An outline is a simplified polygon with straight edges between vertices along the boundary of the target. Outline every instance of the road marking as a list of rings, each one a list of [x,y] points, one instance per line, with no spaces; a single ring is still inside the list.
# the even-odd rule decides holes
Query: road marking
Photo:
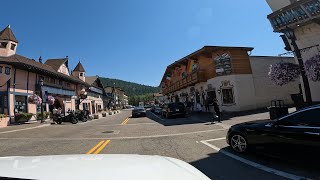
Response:
[[[106,140],[108,141],[105,141],[103,145],[98,148],[97,151],[96,151],[92,154],[99,154],[105,147],[110,141],[111,140]]]
[[[129,118],[127,118],[120,124],[123,125],[124,125],[128,122]]]
[[[104,143],[104,140],[101,141],[95,146],[86,153],[87,154],[91,154],[92,153],[100,146]]]
[[[219,131],[225,131],[225,129],[215,129],[213,130],[199,131],[183,133],[168,134],[160,135],[141,136],[123,137],[108,137],[108,139],[113,140],[134,139],[138,139],[151,138],[165,137],[178,136],[195,134],[206,133],[214,132]],[[97,138],[45,138],[41,137],[43,138],[0,138],[0,140],[30,140],[34,139],[38,140],[40,139],[46,141],[52,141],[71,140],[98,140],[105,139],[105,137]]]
[[[213,145],[207,142],[222,140],[226,139],[224,136],[223,138],[219,138],[207,140],[200,141],[200,142],[213,149],[229,157],[239,161],[248,165],[269,173],[273,174],[290,179],[298,179],[296,180],[304,179],[308,179],[308,178],[295,175],[271,168],[257,163],[246,159],[231,153],[218,147]]]
[[[0,132],[0,134],[3,134],[15,132],[27,130],[39,128],[50,126],[50,124],[43,124],[45,125],[41,125],[34,127],[26,128],[22,129],[12,130],[8,131]]]

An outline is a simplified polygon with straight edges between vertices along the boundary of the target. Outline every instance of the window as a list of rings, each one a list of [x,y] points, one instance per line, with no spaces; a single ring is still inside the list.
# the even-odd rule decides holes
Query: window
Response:
[[[313,109],[300,112],[293,114],[287,117],[280,120],[279,119],[279,124],[285,126],[307,126],[316,127],[320,127],[320,121],[318,117],[320,116],[320,108],[315,108],[317,109]]]
[[[2,72],[2,68],[4,67],[0,66],[0,75]]]
[[[16,95],[15,98],[15,112],[18,113],[22,113],[20,112],[27,113],[27,96],[20,96]]]
[[[80,77],[83,77],[83,73],[80,73]]]
[[[6,48],[8,43],[6,42],[0,42],[0,48]]]
[[[222,100],[223,104],[234,104],[234,100],[233,91],[232,89],[222,89]]]
[[[16,45],[17,44],[11,44],[11,50],[13,50],[14,52]]]
[[[6,75],[10,75],[11,68],[9,67],[5,67],[5,73]]]

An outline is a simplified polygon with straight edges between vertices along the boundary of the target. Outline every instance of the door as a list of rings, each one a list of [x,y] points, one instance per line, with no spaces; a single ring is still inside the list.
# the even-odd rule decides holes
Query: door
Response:
[[[285,143],[293,145],[304,146],[316,146],[320,147],[320,107],[316,108],[312,108],[295,113],[277,121],[276,130],[277,128],[278,134],[279,142]]]

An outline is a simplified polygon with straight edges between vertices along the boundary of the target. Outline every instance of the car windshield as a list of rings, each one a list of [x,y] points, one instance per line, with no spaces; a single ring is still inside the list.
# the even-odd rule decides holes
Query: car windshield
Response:
[[[74,1],[58,0],[47,1],[39,0],[2,0],[1,5],[0,32],[0,177],[12,177],[30,179],[114,179],[212,179],[320,179],[319,161],[320,143],[320,75],[320,0],[128,0],[78,0]],[[75,177],[64,176],[69,173]]]

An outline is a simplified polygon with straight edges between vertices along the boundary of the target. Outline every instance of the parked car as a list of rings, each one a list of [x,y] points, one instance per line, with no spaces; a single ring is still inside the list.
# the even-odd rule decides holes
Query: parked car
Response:
[[[259,123],[244,123],[232,126],[229,130],[226,138],[227,142],[235,152],[243,153],[257,146],[262,146],[272,148],[277,148],[279,152],[280,150],[288,148],[292,151],[298,149],[308,149],[308,147],[316,148],[320,148],[320,105],[315,105],[317,106],[312,106],[279,118],[276,120]]]
[[[139,108],[135,108],[132,112],[132,116],[133,118],[138,117],[145,117],[146,115],[146,110],[142,107],[137,107]]]
[[[162,110],[162,115],[167,118],[175,117],[176,116],[180,116],[185,117],[186,115],[186,109],[184,105],[185,104],[178,102],[180,103],[171,103],[164,105],[163,109]]]

